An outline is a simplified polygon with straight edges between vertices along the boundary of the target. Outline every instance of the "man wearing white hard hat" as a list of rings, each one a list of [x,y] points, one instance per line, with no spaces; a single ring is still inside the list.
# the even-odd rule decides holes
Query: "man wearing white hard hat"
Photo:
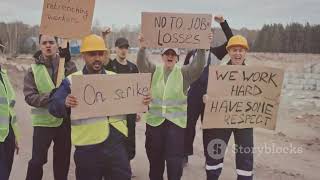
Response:
[[[253,128],[214,128],[212,129],[203,129],[203,140],[205,152],[206,164],[206,170],[207,180],[218,180],[222,171],[224,164],[224,158],[227,146],[232,133],[234,137],[235,147],[235,154],[236,166],[237,180],[253,180],[253,152],[254,148],[253,133]],[[249,46],[246,38],[240,35],[236,35],[231,37],[227,44],[226,49],[230,58],[227,65],[246,65],[245,62],[247,51],[249,50]],[[214,157],[208,150],[214,147],[215,152]],[[206,94],[203,99],[205,104],[210,97]]]

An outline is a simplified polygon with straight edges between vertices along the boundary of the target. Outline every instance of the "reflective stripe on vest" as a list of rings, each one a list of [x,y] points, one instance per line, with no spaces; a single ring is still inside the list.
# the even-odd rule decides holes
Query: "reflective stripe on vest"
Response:
[[[74,119],[71,121],[71,125],[76,126],[90,124],[102,121],[106,121],[106,117],[99,117],[101,118],[97,117],[99,118],[95,118],[79,119]]]
[[[9,127],[10,117],[11,119],[11,125],[13,129],[15,135],[18,140],[18,136],[17,121],[14,109],[13,108],[15,104],[15,94],[12,86],[7,75],[7,72],[3,69],[0,70],[0,71],[3,81],[4,82],[0,82],[0,142],[4,142],[9,133]]]
[[[108,138],[109,134],[109,124],[113,126],[115,128],[120,132],[126,136],[128,135],[128,130],[126,124],[126,116],[113,116],[109,118],[107,117],[102,117],[82,119],[72,119],[71,122],[71,129],[72,127],[71,135],[72,143],[77,146],[97,144],[100,143],[104,141]],[[72,83],[72,76],[77,75],[83,75],[83,71],[78,71],[68,76],[67,78],[69,81],[71,85]],[[106,71],[107,74],[116,74],[110,71]]]
[[[150,112],[149,113],[154,115],[168,119],[180,118],[180,117],[184,118],[183,117],[187,116],[187,112],[179,112],[167,113],[163,113],[152,109],[148,111]]]
[[[4,117],[0,116],[0,124],[8,124],[9,122],[10,117]],[[17,119],[16,116],[12,116],[11,119],[11,123],[13,124],[17,123]],[[0,127],[1,129],[1,125]]]
[[[183,100],[166,100],[156,99],[152,99],[152,103],[155,105],[164,106],[172,106],[183,105],[187,104],[187,99]]]
[[[37,87],[37,89],[40,94],[49,93],[55,88],[55,86],[45,66],[46,65],[36,64],[32,64],[31,66],[34,77],[35,83]],[[62,118],[57,118],[53,116],[49,113],[47,108],[32,108],[31,111],[32,126],[49,127],[58,127],[62,124],[63,120]]]
[[[148,124],[155,127],[161,125],[166,119],[172,122],[182,128],[185,128],[187,124],[187,97],[183,91],[183,77],[181,72],[181,68],[176,65],[170,73],[168,77],[167,82],[165,82],[164,77],[165,76],[164,71],[164,66],[157,66],[152,78],[151,89],[152,96],[153,100],[151,101],[149,111],[144,116],[144,118]]]
[[[0,104],[8,104],[7,98],[3,97],[0,97]]]
[[[0,124],[8,124],[9,122],[9,117],[8,116],[2,117],[0,115]],[[0,126],[0,128],[1,128],[1,127]]]
[[[8,104],[7,98],[3,97],[0,97],[0,104]],[[15,105],[16,101],[15,100],[11,100],[9,105],[12,109]]]

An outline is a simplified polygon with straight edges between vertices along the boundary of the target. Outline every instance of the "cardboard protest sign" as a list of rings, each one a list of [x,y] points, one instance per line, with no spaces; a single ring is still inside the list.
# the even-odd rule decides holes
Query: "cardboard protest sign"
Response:
[[[42,19],[41,20],[40,33],[43,34],[55,36],[63,38],[81,38],[91,33],[91,27],[93,15],[94,10],[95,0],[44,0]]]
[[[71,115],[72,120],[88,118],[103,117],[108,116],[128,114],[143,112],[147,111],[148,106],[143,105],[143,100],[145,95],[149,94],[150,90],[151,73],[140,73],[138,74],[127,74],[105,75],[101,74],[72,76],[71,94],[77,97],[79,105],[75,108],[72,108]]]
[[[211,66],[209,72],[208,88],[207,92],[208,98],[205,106],[205,110],[203,124],[203,129],[218,128],[249,128],[258,127],[273,130],[275,129],[283,80],[284,71],[280,69],[265,67],[239,66],[232,65],[234,66]]]
[[[208,37],[211,31],[212,15],[208,14],[196,14],[166,13],[162,13],[142,12],[142,34],[144,35],[145,43],[145,47],[156,48],[161,48],[165,47],[176,48],[190,48],[209,49],[211,43]]]

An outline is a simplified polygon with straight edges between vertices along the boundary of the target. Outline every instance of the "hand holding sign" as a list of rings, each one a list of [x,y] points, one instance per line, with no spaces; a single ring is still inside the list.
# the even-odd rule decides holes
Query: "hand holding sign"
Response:
[[[60,59],[58,69],[57,79],[56,82],[56,87],[59,87],[65,75],[65,64],[66,58],[65,58],[69,52],[68,45],[68,40],[64,39],[63,40],[61,44],[61,48],[60,48],[59,48]],[[64,56],[62,59],[61,55],[65,55]],[[69,55],[70,57],[70,54]],[[60,50],[61,49],[61,51]]]
[[[145,96],[143,100],[143,104],[147,106],[149,105],[152,99],[150,92],[149,94]]]
[[[214,33],[210,32],[208,38],[210,42],[213,40],[213,34]]]
[[[102,36],[105,40],[106,38],[110,33],[111,35],[111,29],[112,28],[108,27],[104,30],[106,31],[102,31]]]
[[[65,103],[66,107],[70,108],[74,108],[78,105],[78,101],[76,97],[70,94],[66,97]]]
[[[225,20],[223,16],[221,15],[216,15],[218,16],[214,16],[214,20],[218,23],[223,23]]]
[[[140,33],[138,37],[139,43],[140,48],[146,48],[145,43],[144,37],[142,33]]]
[[[209,97],[206,93],[204,96],[203,94],[203,103],[205,104],[209,102]]]

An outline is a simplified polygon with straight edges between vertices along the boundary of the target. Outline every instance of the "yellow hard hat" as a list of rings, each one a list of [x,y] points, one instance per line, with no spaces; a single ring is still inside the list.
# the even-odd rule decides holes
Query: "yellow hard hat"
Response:
[[[228,50],[230,47],[237,46],[241,46],[248,50],[249,48],[249,46],[246,38],[240,35],[236,35],[232,37],[231,37],[228,42],[226,49]]]
[[[105,45],[105,43],[102,37],[99,36],[94,34],[92,34],[87,36],[82,39],[82,42],[80,50],[81,53],[85,52],[94,51],[107,51],[107,49]]]

